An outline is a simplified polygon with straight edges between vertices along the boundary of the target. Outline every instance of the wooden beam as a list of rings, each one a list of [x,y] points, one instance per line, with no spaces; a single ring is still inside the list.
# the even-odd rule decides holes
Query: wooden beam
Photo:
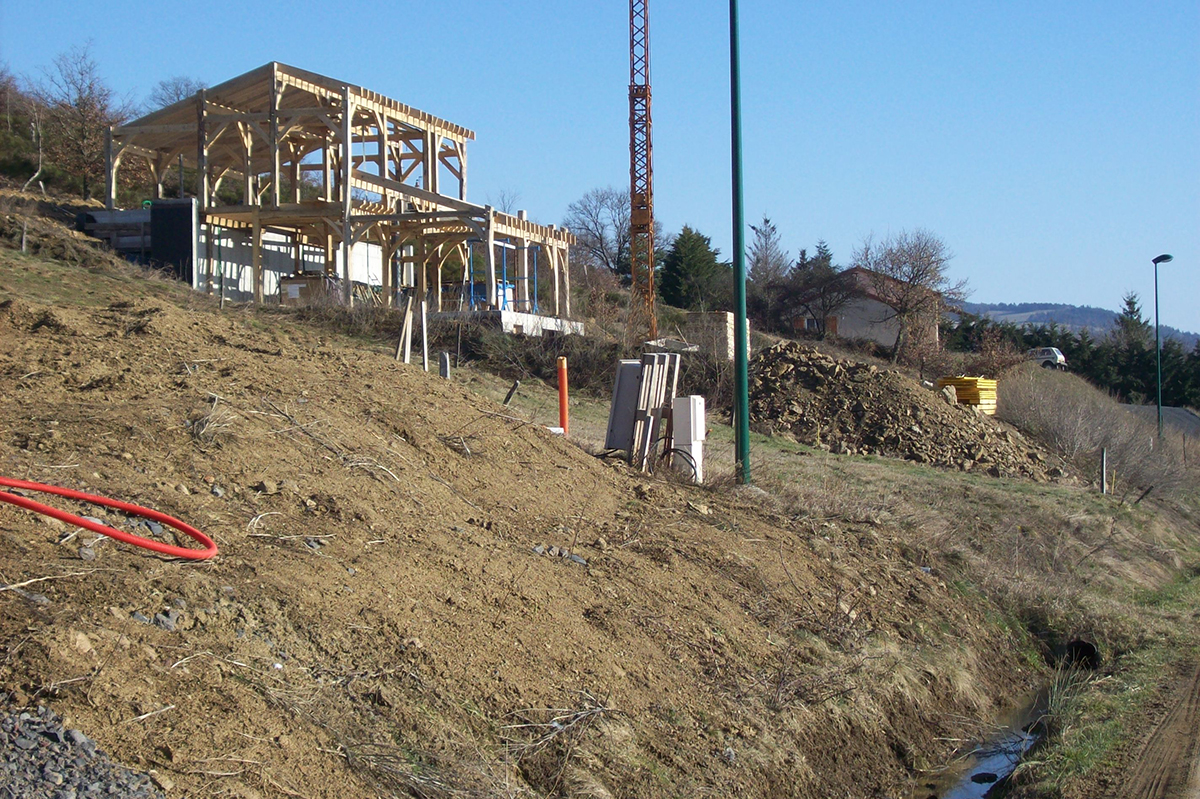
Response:
[[[179,124],[145,125],[130,125],[118,126],[114,127],[114,133],[120,136],[144,134],[189,133],[195,131],[195,126],[189,123]]]
[[[353,172],[352,141],[354,102],[349,87],[343,91],[342,106],[342,133],[340,145],[342,172],[341,190],[343,207],[342,212],[342,243],[344,283],[343,290],[343,298],[348,307],[353,307],[353,297],[351,259],[351,248],[352,236],[350,215],[352,210],[352,182]]]

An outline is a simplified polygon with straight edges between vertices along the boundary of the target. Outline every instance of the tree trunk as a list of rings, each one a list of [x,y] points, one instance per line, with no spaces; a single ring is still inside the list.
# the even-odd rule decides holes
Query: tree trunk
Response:
[[[894,364],[898,362],[899,357],[901,350],[905,328],[905,326],[902,321],[899,325],[895,341],[892,350],[890,361]]]

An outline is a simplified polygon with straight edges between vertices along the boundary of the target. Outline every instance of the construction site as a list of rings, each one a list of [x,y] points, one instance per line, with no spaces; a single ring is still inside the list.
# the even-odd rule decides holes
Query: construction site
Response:
[[[621,326],[606,330],[571,305],[572,230],[468,200],[468,129],[357,85],[274,61],[107,129],[103,201],[76,201],[0,184],[0,602],[0,797],[179,799],[666,799],[674,797],[933,799],[1141,797],[1193,799],[1200,779],[1196,466],[1170,442],[1095,478],[1087,453],[1003,412],[1073,377],[1019,363],[998,380],[959,374],[939,379],[834,342],[757,334],[743,417],[728,399],[731,365],[750,353],[749,329],[733,313],[685,312],[657,304],[648,3],[629,2],[628,286],[620,286]],[[152,196],[119,208],[125,169],[149,172]],[[745,479],[741,454],[741,425],[754,432],[754,482]]]
[[[110,130],[106,144],[107,210],[88,214],[83,228],[124,252],[148,254],[155,263],[171,265],[193,288],[223,299],[300,305],[330,297],[349,305],[366,302],[402,308],[404,298],[415,298],[415,313],[465,313],[500,316],[507,331],[581,333],[582,325],[570,322],[569,250],[575,239],[568,230],[529,222],[523,210],[513,215],[467,201],[469,143],[474,132],[364,88],[274,62]],[[116,188],[122,163],[142,159],[158,187],[148,209],[117,210]],[[193,198],[162,203],[162,178],[172,168],[194,170],[196,181]]]

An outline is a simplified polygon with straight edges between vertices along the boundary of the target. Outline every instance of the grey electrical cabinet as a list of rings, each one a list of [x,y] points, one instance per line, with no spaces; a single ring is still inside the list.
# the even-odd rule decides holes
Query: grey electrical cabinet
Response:
[[[619,360],[615,379],[605,444],[606,449],[628,451],[632,448],[634,428],[642,371],[642,364],[639,359]]]

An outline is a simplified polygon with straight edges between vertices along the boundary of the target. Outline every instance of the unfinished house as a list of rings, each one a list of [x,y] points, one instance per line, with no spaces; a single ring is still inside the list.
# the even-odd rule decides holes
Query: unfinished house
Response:
[[[322,296],[349,304],[370,300],[390,307],[415,298],[418,312],[464,312],[502,316],[504,327],[526,333],[581,332],[581,324],[570,322],[568,251],[575,238],[565,229],[540,224],[467,201],[468,147],[474,132],[363,88],[274,62],[111,130],[106,145],[108,215],[94,213],[89,223],[97,234],[108,224],[120,230],[123,215],[146,215],[170,208],[194,234],[192,252],[174,255],[179,273],[199,290],[239,300],[304,304]],[[150,209],[115,210],[118,171],[130,159],[143,159],[158,186]],[[195,172],[194,198],[170,201],[162,198],[163,179],[171,169]],[[143,221],[141,247],[147,250],[146,231],[164,227]]]

